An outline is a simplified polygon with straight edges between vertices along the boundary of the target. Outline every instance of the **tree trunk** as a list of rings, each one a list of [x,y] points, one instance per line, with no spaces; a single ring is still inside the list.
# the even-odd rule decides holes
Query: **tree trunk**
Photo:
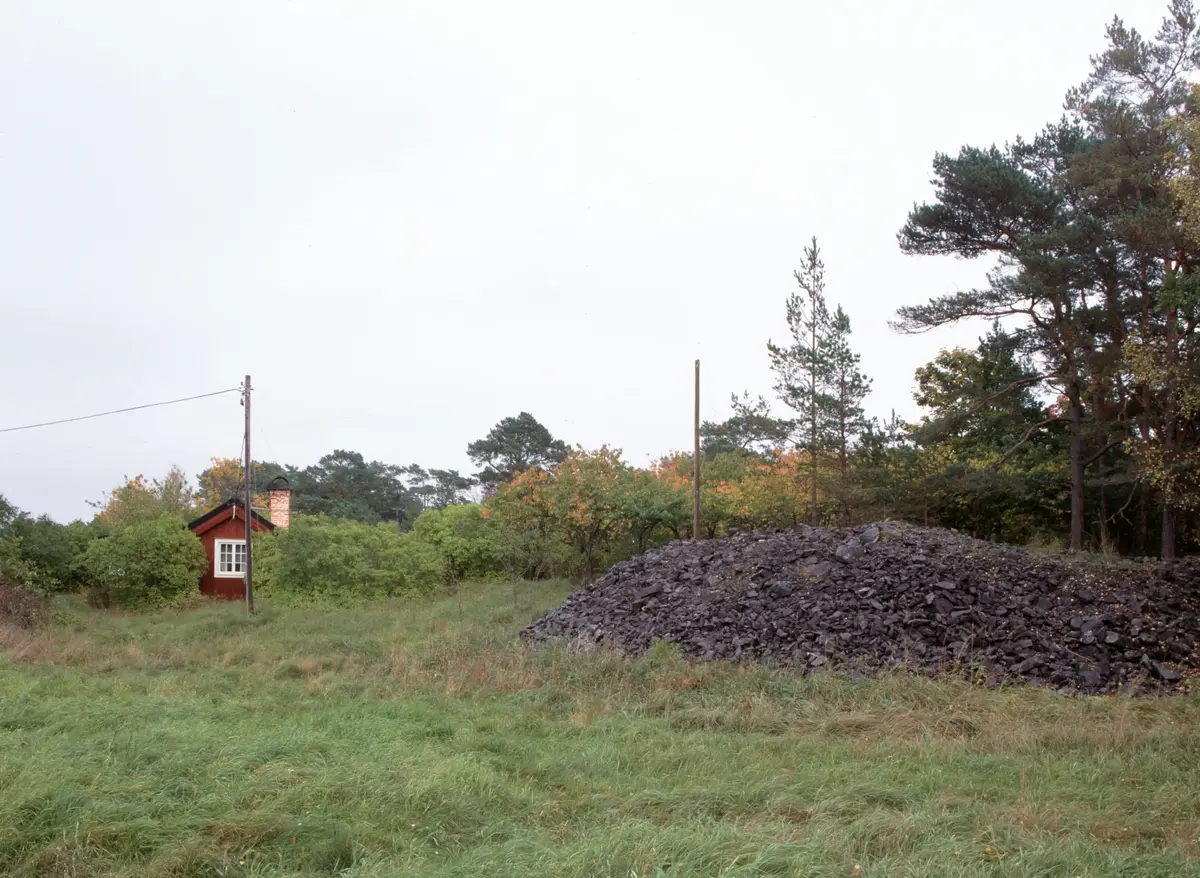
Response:
[[[818,524],[817,495],[817,458],[816,454],[817,438],[817,400],[815,392],[818,366],[817,351],[817,319],[816,298],[814,293],[811,297],[810,307],[811,311],[810,374],[810,429],[809,440],[811,491],[811,523],[815,528]]]
[[[845,439],[843,434],[842,443],[842,447],[840,453],[840,487],[841,523],[844,528],[849,525],[849,502],[848,479],[848,460],[845,448]]]
[[[1108,525],[1107,514],[1106,489],[1103,483],[1099,488],[1099,539],[1102,552],[1106,554],[1112,554],[1112,543]]]
[[[847,446],[845,401],[846,397],[845,382],[845,377],[843,373],[839,379],[840,406],[839,417],[840,439],[839,452],[841,508],[841,523],[843,527],[848,526],[849,518],[848,475]]]
[[[1070,525],[1069,548],[1072,552],[1082,552],[1084,525],[1084,473],[1082,443],[1082,406],[1079,388],[1076,382],[1072,381],[1067,388],[1070,407]]]
[[[846,453],[844,447],[841,453],[841,470],[842,518],[842,527],[848,527],[850,518],[849,511],[848,469],[848,462]]]
[[[1142,557],[1146,557],[1149,538],[1149,484],[1144,480],[1140,480],[1137,487],[1138,495],[1137,530],[1135,537],[1135,555]]]
[[[1161,557],[1166,560],[1176,559],[1177,510],[1174,505],[1164,499],[1162,514],[1162,536]]]
[[[1177,523],[1174,496],[1174,475],[1177,421],[1176,370],[1178,359],[1178,313],[1176,307],[1169,307],[1166,316],[1166,329],[1167,391],[1164,409],[1163,438],[1163,465],[1167,475],[1163,497],[1161,555],[1163,559],[1170,560],[1176,558],[1176,541]]]
[[[815,449],[815,418],[814,423],[812,437],[809,450],[810,458],[810,524],[814,527],[818,525],[818,504],[817,481],[817,457]]]
[[[923,466],[918,472],[918,477],[920,480],[921,500],[922,504],[923,526],[929,527],[929,501],[928,478]]]
[[[1139,486],[1139,530],[1138,537],[1139,549],[1138,554],[1143,557],[1151,555],[1150,546],[1150,523],[1151,485],[1148,477],[1144,473]],[[1148,444],[1152,438],[1152,432],[1150,424],[1151,402],[1149,387],[1143,385],[1142,392],[1143,411],[1139,418],[1139,428],[1141,435],[1141,441]]]
[[[1097,478],[1099,485],[1099,513],[1098,520],[1099,530],[1098,537],[1102,552],[1108,554],[1112,553],[1112,543],[1108,521],[1106,487],[1104,480],[1106,475],[1105,464],[1106,453],[1098,459],[1096,464]],[[1093,399],[1093,416],[1097,431],[1097,435],[1103,443],[1107,443],[1110,434],[1104,431],[1101,418],[1102,398],[1098,384],[1094,384],[1092,393]]]

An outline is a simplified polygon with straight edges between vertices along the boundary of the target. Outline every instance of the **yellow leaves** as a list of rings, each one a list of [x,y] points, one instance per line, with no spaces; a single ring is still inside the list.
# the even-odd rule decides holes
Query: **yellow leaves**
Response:
[[[530,470],[519,474],[485,501],[485,513],[491,521],[529,531],[555,532],[574,545],[601,540],[646,526],[678,529],[690,521],[693,463],[691,455],[677,452],[658,459],[643,469],[634,469],[621,460],[620,451],[603,446],[594,450],[574,449],[563,462],[547,470]],[[702,463],[701,520],[705,532],[720,533],[731,527],[789,526],[804,515],[811,500],[811,455],[794,449],[766,458],[737,453],[722,454]],[[838,465],[835,457],[824,455],[816,461],[821,473],[832,476]]]
[[[107,493],[100,501],[88,503],[98,510],[97,517],[110,524],[121,525],[153,520],[165,514],[185,519],[194,509],[194,497],[185,473],[179,467],[172,467],[164,478],[151,480],[140,474],[133,478],[127,477],[124,484]]]
[[[212,457],[208,468],[200,474],[197,496],[197,508],[201,511],[210,511],[233,497],[240,497],[244,489],[243,465],[239,459]],[[265,496],[255,495],[252,499],[252,504],[261,507],[266,506],[267,500]]]

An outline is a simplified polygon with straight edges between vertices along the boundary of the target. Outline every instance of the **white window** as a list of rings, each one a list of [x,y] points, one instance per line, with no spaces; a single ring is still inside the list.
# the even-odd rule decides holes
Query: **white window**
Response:
[[[215,577],[240,578],[245,575],[246,567],[246,545],[244,540],[218,540],[215,544]]]

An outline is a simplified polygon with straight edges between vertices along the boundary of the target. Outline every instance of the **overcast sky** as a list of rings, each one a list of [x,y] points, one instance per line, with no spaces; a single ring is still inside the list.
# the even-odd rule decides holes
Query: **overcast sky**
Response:
[[[921,0],[862,2],[379,2],[155,2],[6,0],[0,17],[0,428],[229,388],[253,374],[256,457],[305,466],[336,447],[395,463],[470,469],[464,449],[502,417],[527,409],[570,444],[619,446],[634,465],[690,443],[692,360],[702,359],[704,418],[725,418],[730,391],[771,392],[765,341],[785,335],[784,305],[805,241],[816,234],[825,253],[829,299],[845,306],[873,388],[868,411],[914,415],[913,371],[943,347],[972,342],[985,328],[973,326],[915,338],[895,335],[886,324],[897,306],[979,283],[985,264],[902,256],[894,237],[914,201],[928,199],[933,154],[1028,135],[1059,116],[1064,90],[1081,80],[1114,12],[1146,32],[1157,29],[1166,0]],[[213,457],[239,454],[243,411],[231,395],[70,425],[0,435],[0,492],[21,507],[68,521],[128,473],[158,476],[177,463],[194,475]]]

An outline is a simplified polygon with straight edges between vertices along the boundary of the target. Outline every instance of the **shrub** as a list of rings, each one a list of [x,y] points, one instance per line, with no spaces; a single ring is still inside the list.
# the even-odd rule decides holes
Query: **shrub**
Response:
[[[412,534],[419,541],[433,550],[440,564],[442,581],[448,585],[462,581],[501,580],[505,578],[505,559],[496,528],[487,524],[479,504],[452,505],[440,510],[430,509],[421,514],[414,523]]]
[[[23,628],[34,628],[39,626],[49,617],[49,600],[43,595],[30,589],[13,587],[0,583],[0,621],[7,621]]]
[[[45,595],[40,592],[36,584],[36,573],[33,568],[23,557],[19,539],[0,539],[0,621],[5,621],[27,628],[35,627],[45,619],[48,613],[49,605]]]
[[[12,537],[0,539],[0,583],[11,588],[35,589],[36,573],[24,556],[20,540]]]
[[[290,528],[256,539],[255,586],[257,594],[287,603],[328,603],[343,604],[428,592],[436,586],[439,576],[438,557],[432,548],[415,538],[412,533],[401,533],[388,523],[371,525],[319,516],[293,516]]]
[[[275,535],[286,533],[283,529],[275,532],[257,531],[253,533],[253,550],[252,554],[253,576],[253,587],[256,595],[271,594],[275,581],[275,571],[277,566],[279,554],[279,542]]]
[[[115,528],[109,536],[89,543],[84,559],[84,569],[94,585],[93,603],[130,609],[144,609],[189,603],[198,593],[198,581],[208,563],[201,541],[172,517],[164,517]]]
[[[19,539],[22,556],[31,566],[37,587],[44,592],[67,592],[79,590],[87,582],[84,560],[87,548],[91,541],[107,532],[107,527],[102,521],[91,525],[78,521],[63,526],[45,516],[35,519],[22,515],[11,524],[10,533]]]

